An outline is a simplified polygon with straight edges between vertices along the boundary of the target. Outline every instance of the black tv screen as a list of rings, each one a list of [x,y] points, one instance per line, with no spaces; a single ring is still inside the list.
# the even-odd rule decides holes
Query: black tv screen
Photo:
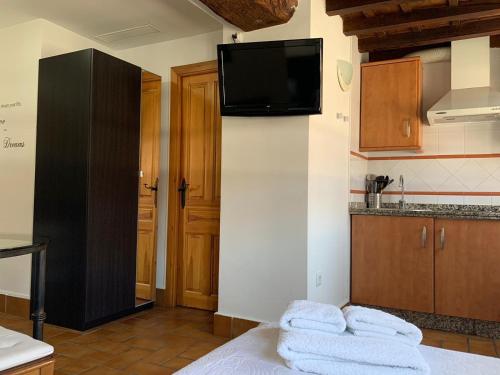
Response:
[[[226,116],[255,116],[321,114],[322,90],[322,39],[295,40],[249,43],[224,44],[218,46],[219,81],[221,104],[221,115]]]

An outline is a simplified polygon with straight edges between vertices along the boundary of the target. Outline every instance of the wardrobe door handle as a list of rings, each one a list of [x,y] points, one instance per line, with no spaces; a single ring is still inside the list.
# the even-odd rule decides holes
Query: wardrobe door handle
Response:
[[[440,233],[440,244],[441,250],[444,250],[446,241],[445,233],[445,229],[446,228],[442,227]]]
[[[404,133],[407,139],[411,137],[411,124],[409,119],[408,119],[403,122],[404,127]]]
[[[422,229],[421,238],[421,244],[422,248],[424,248],[426,247],[427,237],[427,227],[424,225]]]

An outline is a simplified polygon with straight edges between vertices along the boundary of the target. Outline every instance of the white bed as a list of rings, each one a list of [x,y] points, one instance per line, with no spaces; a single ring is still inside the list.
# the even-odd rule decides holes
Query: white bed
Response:
[[[305,374],[287,368],[277,353],[276,349],[279,329],[274,325],[262,325],[233,340],[203,357],[176,373],[180,375],[199,375],[203,374],[218,375],[231,374],[260,375],[292,375]],[[430,365],[432,375],[500,375],[500,359],[495,358],[435,348],[421,345],[419,350]]]

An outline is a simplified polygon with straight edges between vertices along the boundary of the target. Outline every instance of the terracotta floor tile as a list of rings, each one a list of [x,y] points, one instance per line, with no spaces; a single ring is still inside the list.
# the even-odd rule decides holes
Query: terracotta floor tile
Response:
[[[204,342],[193,345],[181,354],[180,353],[179,357],[194,360],[196,360],[207,354],[212,351],[218,347],[218,345],[216,345],[208,343],[202,343]]]
[[[120,354],[130,349],[130,346],[124,344],[111,341],[103,338],[102,340],[95,342],[87,344],[86,347],[98,351],[115,354]]]
[[[176,370],[178,370],[185,367],[194,361],[185,358],[181,358],[177,357],[168,361],[163,364],[165,367],[170,368]]]
[[[186,344],[170,345],[151,354],[144,358],[145,362],[156,364],[162,364],[176,357],[187,350],[190,346]]]
[[[55,362],[55,368],[57,369],[61,369],[72,361],[72,359],[68,357],[62,355],[56,354],[55,357],[56,361]]]
[[[58,334],[52,335],[54,336],[48,337],[44,336],[44,342],[49,343],[47,344],[53,345],[74,339],[83,336],[79,333],[73,332],[62,332]]]
[[[87,347],[69,342],[64,342],[60,343],[54,345],[55,351],[57,353],[73,359],[81,357],[94,351]]]
[[[80,374],[85,371],[92,369],[96,367],[101,364],[96,361],[85,359],[86,360],[79,358],[81,359],[73,359],[69,361],[60,369],[63,371],[73,374]]]
[[[169,344],[166,340],[146,338],[138,337],[134,337],[124,342],[124,344],[130,346],[128,347],[139,348],[149,350],[153,350],[153,351],[161,349],[167,346]]]
[[[133,348],[129,350],[122,353],[109,361],[105,362],[104,365],[111,368],[122,370],[138,361],[139,361],[151,354],[151,352],[147,350],[141,349]]]
[[[168,371],[165,367],[154,364],[147,363],[140,361],[130,366],[125,370],[127,374],[142,375],[163,375]]]
[[[97,367],[88,371],[83,372],[82,374],[87,375],[123,375],[123,373],[117,370],[107,367],[101,366],[103,367]]]

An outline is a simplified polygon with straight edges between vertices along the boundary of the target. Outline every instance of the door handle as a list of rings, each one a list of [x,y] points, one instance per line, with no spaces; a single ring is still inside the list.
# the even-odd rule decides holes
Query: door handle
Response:
[[[442,227],[440,233],[440,244],[441,250],[444,250],[446,241],[445,233],[445,229],[446,228]]]
[[[156,208],[157,206],[157,195],[159,183],[159,178],[157,177],[155,181],[155,185],[151,186],[147,184],[144,184],[144,187],[152,192],[154,192],[154,204]]]
[[[411,137],[411,126],[410,119],[409,121],[408,119],[403,122],[404,128],[404,133],[407,139]]]
[[[157,180],[156,185],[152,186],[148,185],[149,184],[144,184],[144,187],[147,189],[155,192],[158,191],[158,182]]]
[[[427,227],[425,226],[423,226],[421,236],[421,244],[422,248],[424,248],[426,247],[427,235]]]
[[[184,209],[186,204],[186,192],[188,188],[189,184],[187,184],[185,178],[183,178],[181,184],[178,189],[178,193],[179,191],[181,194],[181,208]]]

